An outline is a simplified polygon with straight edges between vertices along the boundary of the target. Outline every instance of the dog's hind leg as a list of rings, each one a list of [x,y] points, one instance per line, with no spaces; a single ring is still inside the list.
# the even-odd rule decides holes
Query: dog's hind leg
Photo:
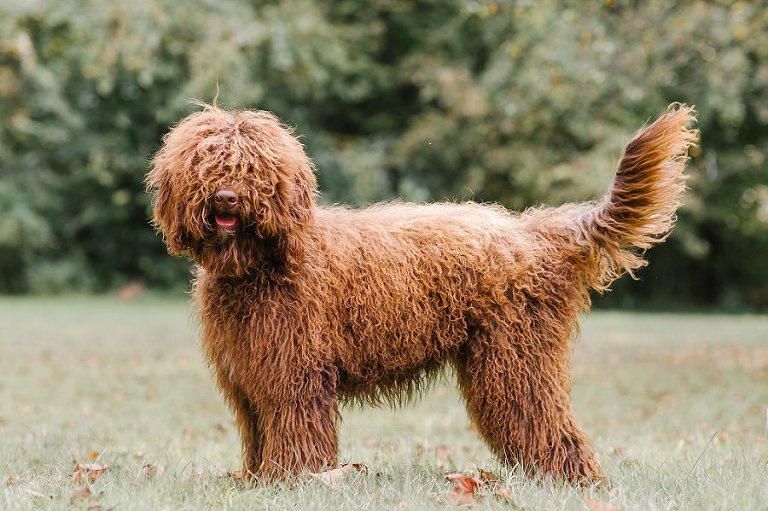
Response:
[[[458,380],[470,417],[492,450],[505,464],[519,464],[526,470],[536,469],[540,474],[575,482],[600,482],[603,477],[588,439],[576,424],[571,412],[569,393],[570,381],[567,339],[553,342],[542,335],[517,335],[505,328],[490,328],[475,334],[455,360]]]

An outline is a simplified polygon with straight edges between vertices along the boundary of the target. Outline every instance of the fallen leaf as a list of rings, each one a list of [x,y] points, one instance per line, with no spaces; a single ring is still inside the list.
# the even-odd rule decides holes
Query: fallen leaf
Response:
[[[348,469],[343,466],[334,469],[318,473],[310,473],[311,476],[325,484],[330,487],[335,488],[339,487]]]
[[[242,470],[238,470],[232,471],[227,472],[226,476],[235,480],[238,482],[243,483],[247,480],[247,475],[246,471],[241,469]]]
[[[102,465],[94,463],[76,463],[75,470],[71,476],[72,481],[78,484],[82,484],[84,476],[87,476],[90,483],[94,483],[96,479],[107,471],[109,465]]]
[[[448,496],[448,501],[455,505],[470,505],[474,504],[476,495],[479,489],[485,484],[482,480],[472,476],[460,473],[453,473],[445,476],[447,480],[451,481],[456,485]]]
[[[586,498],[585,501],[589,507],[591,511],[620,511],[620,508],[612,505],[605,502],[595,500],[590,498]]]
[[[436,446],[436,454],[437,458],[441,459],[445,459],[450,458],[453,454],[454,450],[450,447],[442,445]]]
[[[497,483],[501,482],[501,478],[499,476],[492,472],[484,470],[485,469],[478,468],[478,472],[482,480],[487,483]]]
[[[622,456],[626,454],[627,450],[625,446],[615,446],[611,451],[611,455],[616,456]]]
[[[91,490],[87,487],[79,487],[72,490],[70,494],[70,503],[74,503],[79,500],[90,498],[92,494]]]
[[[117,294],[120,299],[128,301],[135,299],[144,289],[144,284],[139,281],[132,281],[123,286],[119,289]]]
[[[150,479],[155,477],[160,476],[164,473],[164,467],[160,466],[160,467],[150,464],[144,464],[142,468],[142,473],[145,478]]]
[[[71,475],[71,479],[74,483],[78,484],[82,484],[84,471],[78,468],[73,472],[74,473]]]
[[[494,495],[502,500],[511,501],[513,496],[512,494],[512,490],[509,488],[503,488],[495,491],[494,490]]]
[[[94,461],[98,459],[101,455],[102,454],[98,451],[91,451],[88,453],[88,457],[89,457]]]
[[[348,464],[343,464],[340,466],[344,467],[348,467],[355,471],[360,472],[367,472],[368,470],[367,466],[365,464],[361,463],[346,463]]]
[[[360,472],[364,472],[367,471],[367,466],[360,463],[346,463],[337,468],[318,473],[309,473],[312,477],[319,480],[328,486],[332,488],[338,489],[340,486],[346,473],[352,470]]]
[[[473,493],[467,492],[462,489],[458,487],[455,487],[448,496],[448,501],[455,505],[470,505],[474,504],[475,500],[475,494]]]

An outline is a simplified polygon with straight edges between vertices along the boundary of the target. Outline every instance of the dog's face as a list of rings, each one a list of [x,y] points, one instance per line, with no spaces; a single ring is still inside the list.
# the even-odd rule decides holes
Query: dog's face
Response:
[[[163,235],[170,254],[188,256],[212,274],[237,277],[260,271],[290,271],[302,257],[302,238],[314,219],[314,198],[316,183],[312,165],[299,141],[272,114],[262,111],[227,112],[207,105],[204,110],[190,115],[177,124],[164,138],[163,145],[154,158],[147,179],[147,189],[154,193],[153,220]]]

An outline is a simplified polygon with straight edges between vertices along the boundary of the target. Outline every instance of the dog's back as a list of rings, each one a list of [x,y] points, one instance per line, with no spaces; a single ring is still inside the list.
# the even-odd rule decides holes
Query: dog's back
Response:
[[[449,359],[478,330],[501,320],[511,336],[527,337],[531,322],[545,323],[555,321],[568,333],[575,328],[578,312],[589,307],[588,288],[603,289],[622,271],[631,271],[645,263],[636,252],[664,239],[672,223],[683,185],[682,168],[695,133],[686,128],[692,117],[690,108],[673,108],[632,139],[621,161],[613,187],[602,202],[575,204],[512,213],[499,206],[466,203],[410,204],[397,202],[358,209],[335,207],[318,209],[313,239],[318,246],[309,251],[324,255],[322,264],[308,266],[314,284],[309,287],[324,296],[335,320],[328,327],[339,329],[332,335],[343,371],[342,386],[358,396],[364,389],[373,400],[383,396],[401,400],[415,389],[426,365]]]

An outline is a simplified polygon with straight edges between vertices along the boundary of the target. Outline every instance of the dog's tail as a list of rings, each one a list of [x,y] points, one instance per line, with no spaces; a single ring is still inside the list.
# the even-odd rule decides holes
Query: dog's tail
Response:
[[[633,271],[645,265],[642,251],[666,239],[675,220],[681,194],[685,188],[684,168],[688,158],[688,149],[696,143],[699,133],[691,127],[696,118],[693,108],[683,104],[674,104],[654,122],[640,130],[629,142],[620,161],[610,192],[592,209],[575,220],[578,230],[588,247],[588,266],[597,271],[589,271],[588,286],[602,292],[625,271],[634,277]]]

